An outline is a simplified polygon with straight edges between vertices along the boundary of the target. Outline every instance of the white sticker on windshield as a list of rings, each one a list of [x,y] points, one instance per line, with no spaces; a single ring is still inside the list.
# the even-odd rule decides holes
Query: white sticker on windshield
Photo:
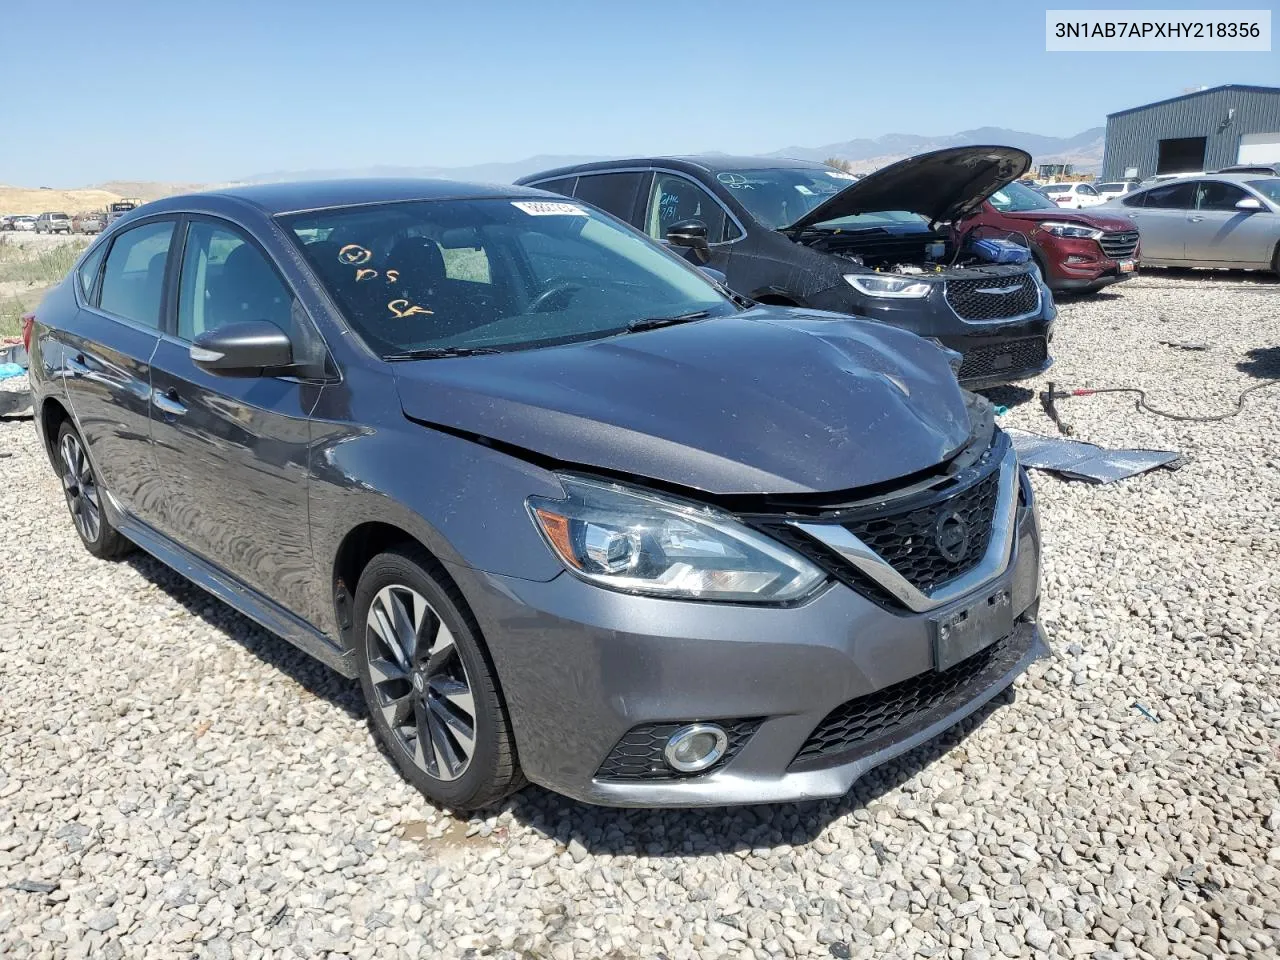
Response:
[[[804,196],[812,196],[814,192],[806,186],[802,184],[795,184],[795,189]]]
[[[589,216],[588,212],[582,207],[572,203],[548,201],[512,201],[513,206],[532,216]]]
[[[837,179],[854,181],[860,178],[849,173],[838,171],[826,171],[827,175],[832,178]]]

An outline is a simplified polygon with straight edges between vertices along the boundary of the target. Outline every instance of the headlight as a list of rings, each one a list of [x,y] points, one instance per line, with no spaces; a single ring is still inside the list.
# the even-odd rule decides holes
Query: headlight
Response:
[[[1075,223],[1046,221],[1039,224],[1039,229],[1058,237],[1066,238],[1089,239],[1097,240],[1102,236],[1104,231]]]
[[[805,597],[825,579],[824,574],[804,559],[718,510],[681,503],[614,484],[560,475],[567,499],[528,498],[528,511],[550,547],[572,574],[597,585],[624,592],[671,598],[762,603],[781,603]]]
[[[923,298],[931,291],[931,283],[902,277],[876,274],[846,274],[843,278],[857,290],[867,296],[891,298]]]

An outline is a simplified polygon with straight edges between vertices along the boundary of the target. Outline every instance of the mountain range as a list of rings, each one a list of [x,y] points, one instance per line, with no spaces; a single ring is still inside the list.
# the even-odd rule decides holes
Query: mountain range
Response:
[[[1105,127],[1091,128],[1070,137],[1053,137],[996,127],[984,127],[941,136],[891,134],[871,139],[855,139],[813,147],[792,146],[772,152],[766,156],[819,160],[839,157],[855,172],[867,172],[909,156],[945,147],[979,144],[997,144],[1018,147],[1030,153],[1036,162],[1072,163],[1079,172],[1097,172],[1101,167]],[[347,177],[428,177],[483,182],[507,183],[528,174],[555,167],[611,158],[605,155],[539,155],[512,162],[495,162],[456,167],[393,165],[276,171],[250,176],[239,182],[256,183],[296,179]]]

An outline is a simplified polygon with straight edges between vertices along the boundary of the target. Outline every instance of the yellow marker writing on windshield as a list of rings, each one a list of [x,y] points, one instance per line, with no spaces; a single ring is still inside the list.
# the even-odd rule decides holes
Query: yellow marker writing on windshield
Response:
[[[339,250],[338,255],[339,262],[349,265],[360,265],[368,262],[372,257],[372,252],[358,244],[352,244],[346,245]]]
[[[417,314],[432,315],[433,311],[410,303],[407,299],[397,299],[390,301],[387,305],[388,309],[396,318],[401,318]]]

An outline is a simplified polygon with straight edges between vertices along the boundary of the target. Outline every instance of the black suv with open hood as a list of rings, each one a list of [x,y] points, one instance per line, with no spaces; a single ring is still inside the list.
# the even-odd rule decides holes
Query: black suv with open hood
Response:
[[[517,181],[588,201],[656,238],[684,248],[689,259],[723,273],[731,289],[764,303],[801,306],[869,317],[930,337],[963,354],[959,374],[964,385],[979,389],[1033,376],[1048,368],[1055,306],[1033,263],[985,263],[951,226],[972,213],[996,190],[1021,176],[1031,164],[1028,153],[1005,146],[971,146],[945,149],[900,161],[861,179],[822,163],[771,158],[718,156],[674,157],[602,161],[545,171]]]

